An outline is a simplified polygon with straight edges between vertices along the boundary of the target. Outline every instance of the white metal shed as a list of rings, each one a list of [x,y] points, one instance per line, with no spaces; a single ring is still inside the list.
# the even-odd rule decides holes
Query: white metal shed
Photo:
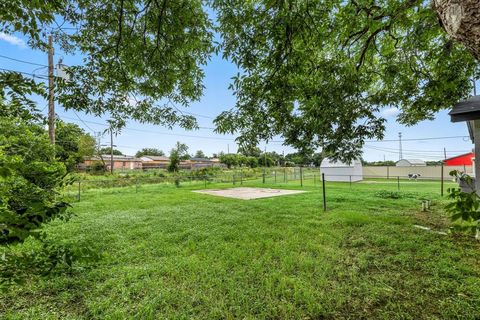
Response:
[[[418,167],[422,167],[426,166],[426,162],[420,159],[402,159],[396,162],[396,164],[397,167],[413,167],[411,166]]]
[[[334,161],[328,158],[324,158],[322,162],[320,167],[321,173],[325,173],[325,180],[327,181],[348,182],[353,181],[351,182],[362,181],[363,179],[363,169],[362,164],[360,160],[355,160],[350,163],[346,163],[339,161]]]

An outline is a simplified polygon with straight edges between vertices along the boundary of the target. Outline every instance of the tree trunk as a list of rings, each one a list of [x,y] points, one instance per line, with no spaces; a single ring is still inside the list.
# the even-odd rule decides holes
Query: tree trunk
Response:
[[[432,4],[439,17],[441,23],[446,32],[455,40],[465,45],[465,46],[474,56],[478,60],[480,60],[480,0],[432,0]]]

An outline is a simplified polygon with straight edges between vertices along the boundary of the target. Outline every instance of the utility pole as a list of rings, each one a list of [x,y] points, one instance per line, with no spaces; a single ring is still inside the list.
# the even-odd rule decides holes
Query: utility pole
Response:
[[[444,146],[444,159],[447,159],[446,149]]]
[[[229,149],[229,144],[227,144],[227,154],[230,154]]]
[[[52,35],[49,35],[48,40],[48,84],[49,88],[48,101],[48,130],[50,142],[55,145],[55,117],[54,94],[54,64],[53,57],[54,53],[53,46],[53,39]]]
[[[400,132],[398,133],[399,139],[399,160],[402,160],[403,159],[402,146],[402,133]]]

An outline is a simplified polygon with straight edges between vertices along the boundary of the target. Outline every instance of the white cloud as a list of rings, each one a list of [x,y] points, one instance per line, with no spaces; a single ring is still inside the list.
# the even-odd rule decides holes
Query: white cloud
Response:
[[[13,35],[7,34],[3,32],[0,32],[0,40],[2,40],[8,43],[19,47],[24,48],[26,47],[26,44],[24,40],[20,38]]]
[[[393,117],[397,116],[400,112],[400,110],[399,109],[395,107],[391,107],[391,108],[386,109],[381,112],[381,115],[386,118]]]

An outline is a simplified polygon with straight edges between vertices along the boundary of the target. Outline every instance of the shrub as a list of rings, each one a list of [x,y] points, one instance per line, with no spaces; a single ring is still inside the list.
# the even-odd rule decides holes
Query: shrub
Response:
[[[465,174],[455,170],[449,173],[458,181],[464,181],[467,185],[471,186],[472,192],[463,192],[458,188],[448,188],[448,199],[454,200],[446,206],[446,211],[452,214],[451,219],[455,221],[459,220],[464,222],[464,224],[460,226],[456,226],[456,229],[465,230],[471,230],[472,232],[476,232],[476,238],[480,240],[480,201],[479,196],[474,188],[474,183],[472,178]]]
[[[67,183],[65,165],[55,160],[54,153],[54,148],[50,143],[41,125],[25,124],[21,120],[0,118],[0,245],[20,243],[30,236],[39,237],[41,225],[57,218],[68,219],[67,209],[69,205],[59,197],[58,189]]]

